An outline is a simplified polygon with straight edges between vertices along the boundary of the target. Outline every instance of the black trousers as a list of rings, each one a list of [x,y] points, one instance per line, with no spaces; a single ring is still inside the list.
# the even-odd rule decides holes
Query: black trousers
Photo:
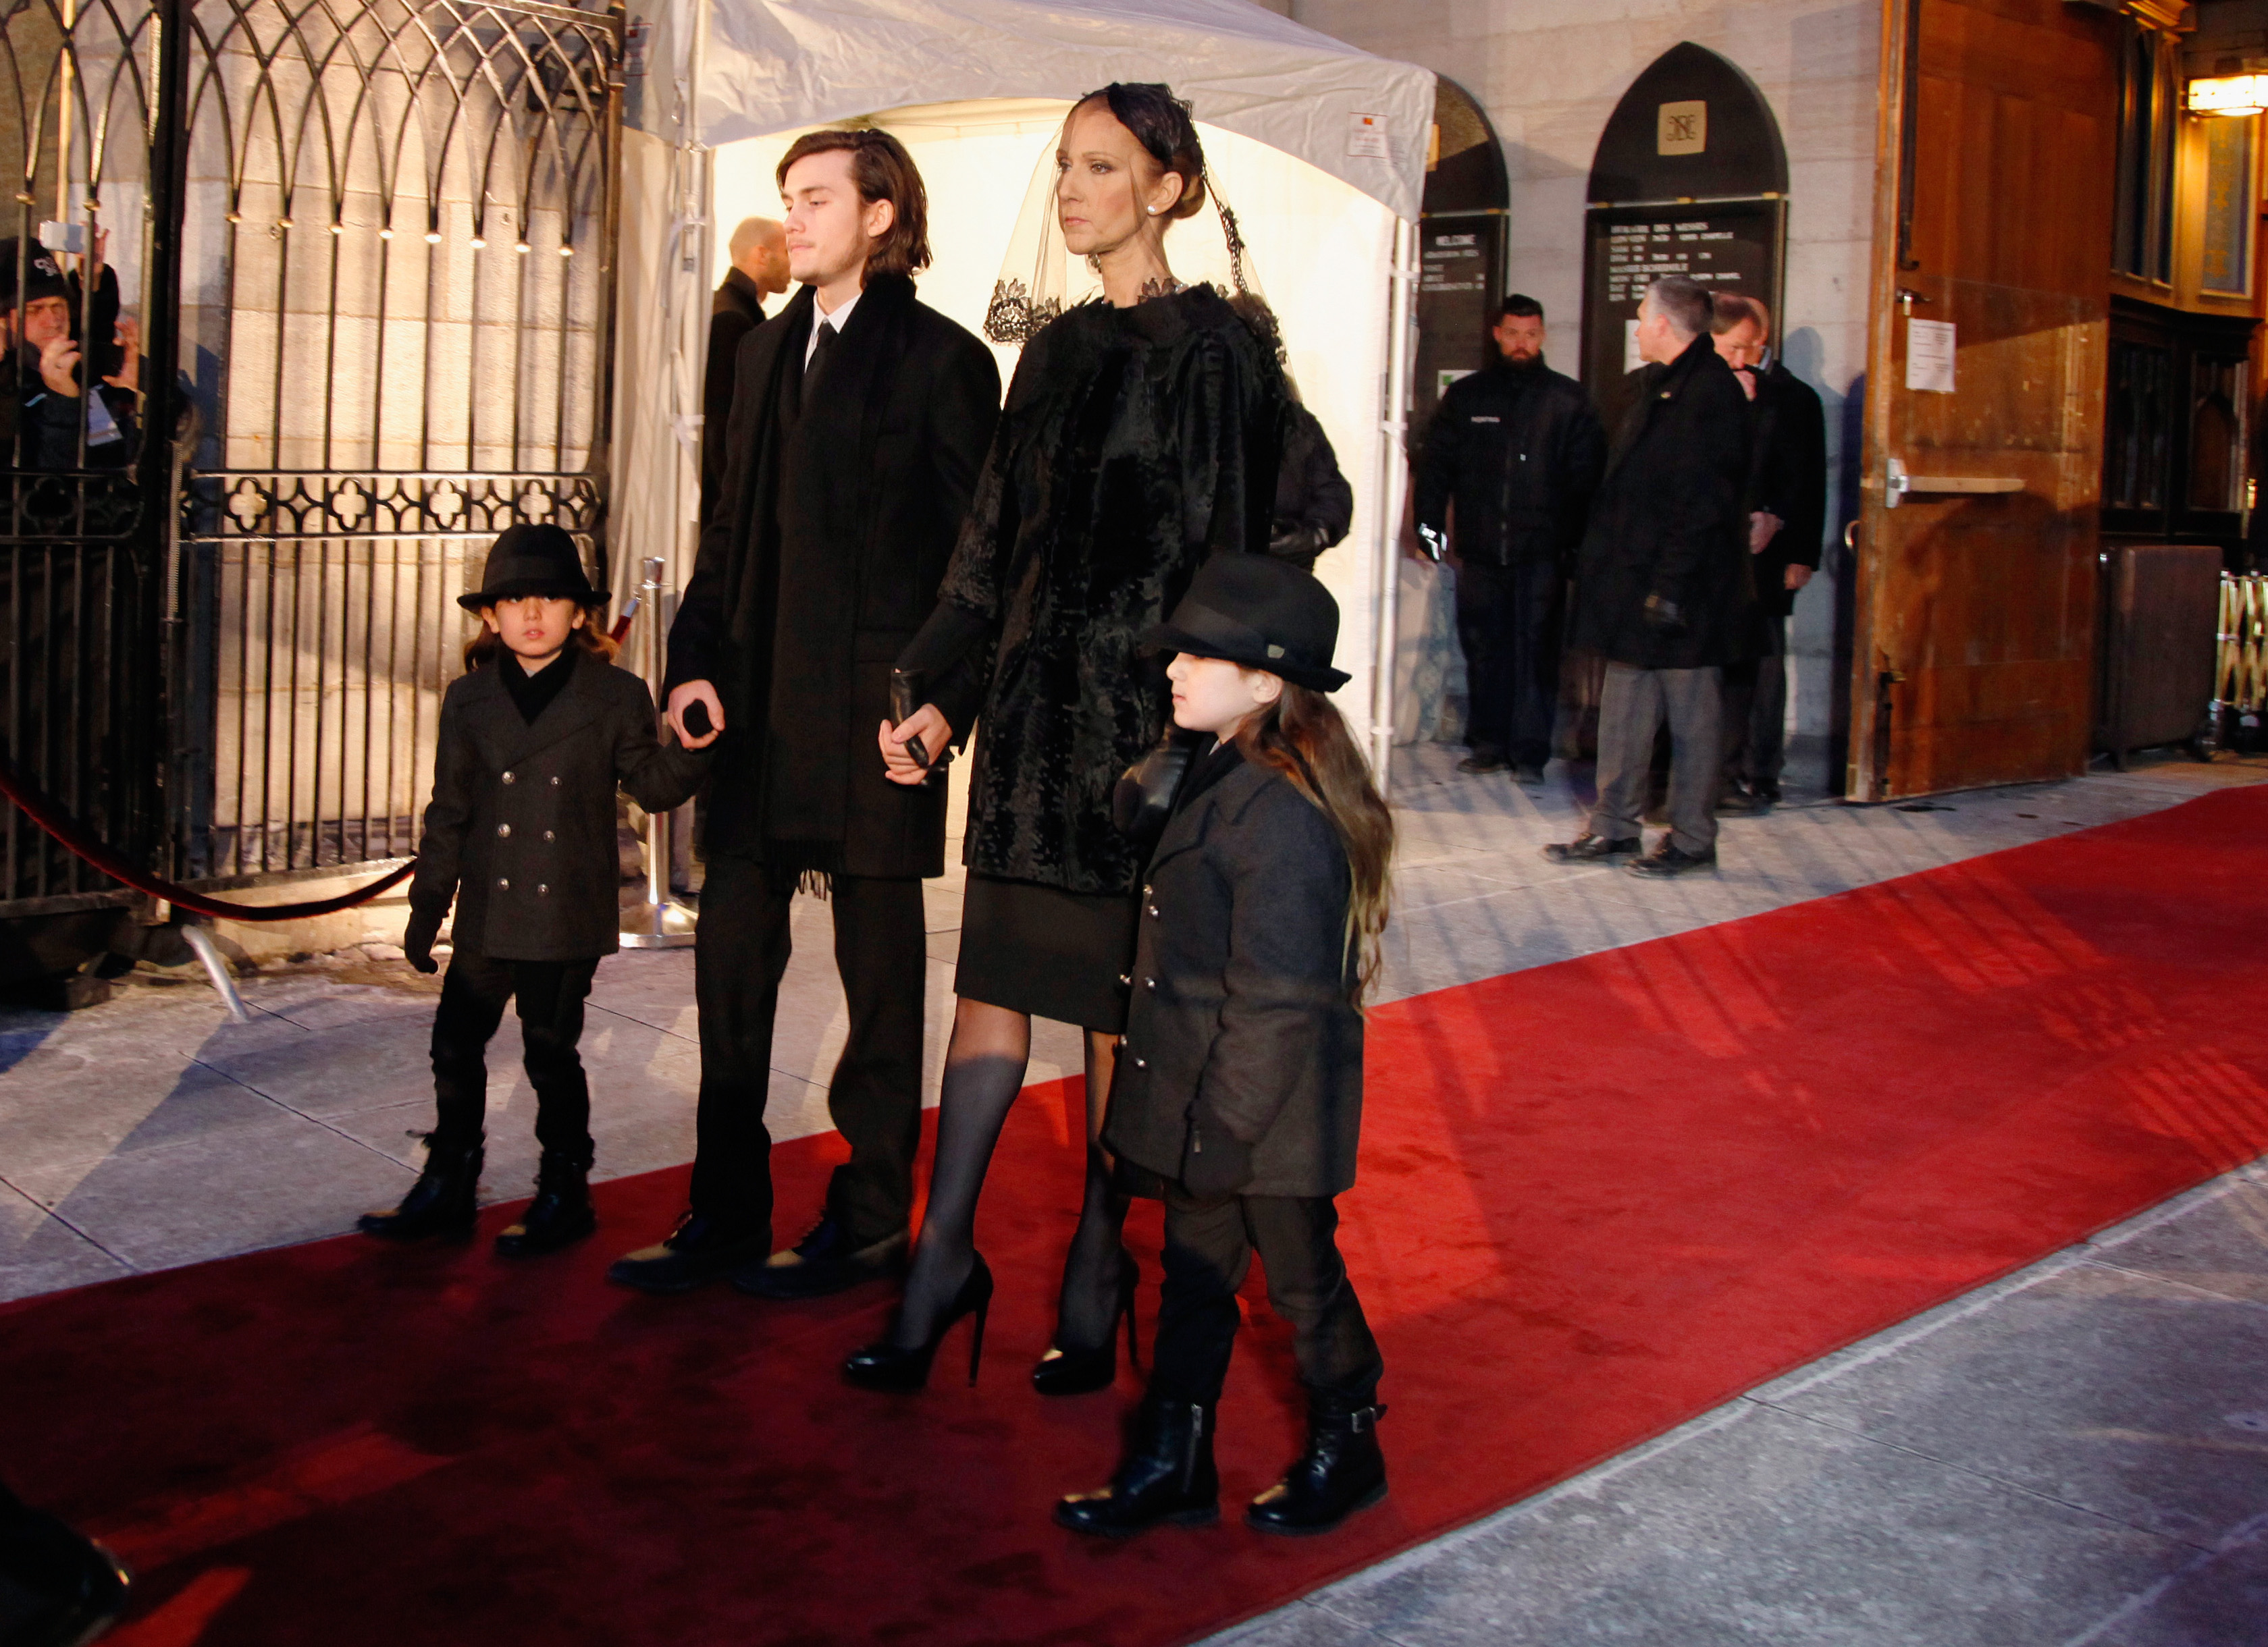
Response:
[[[1540,766],[1549,759],[1557,694],[1564,580],[1556,562],[1547,562],[1500,568],[1465,560],[1457,570],[1455,592],[1458,631],[1468,669],[1469,711],[1468,742],[1476,754],[1511,759],[1520,765]]]
[[[521,1025],[524,1067],[537,1097],[536,1136],[543,1151],[577,1157],[587,1168],[593,1158],[587,1080],[577,1049],[598,958],[565,962],[492,959],[461,945],[455,950],[446,972],[431,1041],[438,1111],[434,1150],[470,1148],[483,1138],[488,1077],[485,1053],[509,1004],[515,1004]]]
[[[1372,1405],[1384,1365],[1335,1242],[1338,1217],[1334,1199],[1236,1195],[1203,1202],[1169,1186],[1166,1197],[1163,1283],[1150,1389],[1166,1400],[1213,1405],[1220,1397],[1239,1322],[1236,1298],[1256,1250],[1263,1261],[1270,1306],[1293,1327],[1299,1378],[1314,1403],[1351,1408]]]
[[[1724,695],[1725,776],[1727,782],[1769,791],[1778,790],[1785,761],[1786,673],[1788,620],[1771,614],[1757,614],[1753,658],[1726,672]]]
[[[830,1181],[827,1207],[859,1246],[906,1229],[910,1211],[914,1159],[919,1138],[926,958],[921,881],[837,876],[831,882],[835,954],[849,1010],[848,1040],[829,1085],[829,1114],[852,1152]],[[691,1200],[692,1209],[723,1224],[769,1230],[775,1196],[770,1167],[770,1136],[764,1123],[779,986],[791,956],[790,912],[794,889],[780,886],[764,865],[745,857],[718,855],[709,859],[696,934],[696,983],[702,1061]]]

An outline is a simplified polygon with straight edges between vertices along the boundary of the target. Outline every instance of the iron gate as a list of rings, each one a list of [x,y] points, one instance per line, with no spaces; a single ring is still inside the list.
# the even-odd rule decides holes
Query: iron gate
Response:
[[[12,474],[0,614],[9,643],[5,735],[18,767],[106,838],[173,876],[210,887],[339,869],[410,854],[441,692],[457,672],[467,557],[512,520],[552,520],[577,533],[604,573],[621,14],[447,0],[38,0],[9,13],[0,40],[17,72],[0,78],[0,145],[17,134],[20,261],[46,217],[109,231],[119,290],[151,349],[141,378],[151,438],[131,473]],[[123,896],[9,815],[0,915],[22,915]],[[95,289],[83,279],[82,322],[95,322]]]

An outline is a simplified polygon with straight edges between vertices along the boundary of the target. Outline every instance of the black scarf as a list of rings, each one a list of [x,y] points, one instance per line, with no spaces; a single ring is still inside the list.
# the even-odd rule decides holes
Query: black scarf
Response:
[[[731,603],[733,636],[743,656],[770,656],[770,679],[748,683],[763,712],[763,857],[776,871],[824,875],[839,871],[846,825],[850,761],[872,751],[871,730],[859,743],[859,729],[880,719],[887,705],[854,702],[853,681],[862,564],[870,548],[872,460],[880,422],[903,351],[915,290],[906,276],[871,277],[806,400],[802,393],[805,353],[817,314],[813,292],[805,287],[782,313],[790,327],[764,389],[770,412],[757,473],[743,579]],[[768,615],[773,633],[755,634]]]

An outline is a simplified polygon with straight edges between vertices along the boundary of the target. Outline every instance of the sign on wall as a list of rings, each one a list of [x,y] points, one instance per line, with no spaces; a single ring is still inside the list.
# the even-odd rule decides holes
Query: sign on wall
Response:
[[[1638,367],[1635,333],[1639,304],[1650,282],[1665,276],[1683,275],[1715,290],[1730,290],[1762,300],[1778,316],[1785,202],[1764,201],[1594,209],[1587,215],[1583,378],[1610,414],[1619,409],[1618,380]]]

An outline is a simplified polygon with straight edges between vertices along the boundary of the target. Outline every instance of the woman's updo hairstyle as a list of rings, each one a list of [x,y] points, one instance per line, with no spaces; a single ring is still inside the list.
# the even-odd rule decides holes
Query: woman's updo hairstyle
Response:
[[[1204,159],[1197,135],[1187,105],[1174,96],[1168,85],[1156,83],[1114,83],[1081,99],[1079,107],[1101,100],[1165,172],[1175,173],[1182,180],[1182,191],[1176,203],[1164,215],[1171,221],[1194,217],[1205,205]]]

